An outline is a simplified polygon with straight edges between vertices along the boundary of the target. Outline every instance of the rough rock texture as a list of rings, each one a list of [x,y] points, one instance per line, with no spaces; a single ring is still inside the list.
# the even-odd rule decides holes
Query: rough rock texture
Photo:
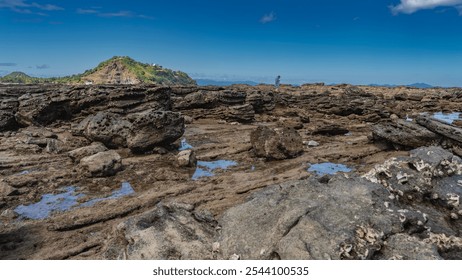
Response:
[[[165,260],[174,259],[182,259],[186,260],[197,259],[213,259],[212,245],[212,241],[216,232],[216,223],[210,214],[194,213],[194,206],[174,203],[173,203],[171,204],[158,204],[152,210],[131,218],[117,225],[105,249],[104,256],[107,259],[161,259]]]
[[[182,136],[185,128],[183,117],[179,113],[167,111],[157,111],[153,109],[131,114],[126,117],[112,113],[101,112],[93,116],[89,116],[73,129],[74,135],[83,135],[91,141],[97,141],[103,143],[110,148],[127,147],[136,152],[142,152],[147,151],[157,146],[167,145],[173,142]]]
[[[98,142],[93,142],[91,145],[83,147],[73,150],[69,152],[68,153],[69,156],[74,162],[79,163],[82,158],[90,156],[100,152],[104,152],[108,150],[107,149],[102,143]]]
[[[433,259],[462,259],[461,253],[460,164],[455,154],[462,155],[461,143],[434,131],[442,140],[430,144],[416,132],[425,128],[421,123],[416,131],[404,127],[401,136],[395,124],[407,118],[416,119],[421,113],[458,112],[462,106],[462,90],[449,88],[417,89],[405,87],[386,88],[362,86],[311,84],[296,86],[283,85],[276,91],[272,85],[215,87],[126,85],[74,86],[54,85],[0,85],[0,181],[7,185],[0,197],[0,259],[81,259],[128,258],[205,258],[223,259],[254,258]],[[108,144],[121,158],[123,169],[108,177],[93,175],[81,165],[80,159],[106,152],[106,144],[93,144],[77,126],[100,113],[110,117],[100,120],[108,127],[95,124],[95,130],[108,131],[113,124],[126,121],[128,127],[135,127],[131,121],[137,118],[154,134],[145,137],[149,142],[159,130],[148,120],[154,112],[190,117],[185,128],[181,148],[191,146],[201,164],[198,168],[178,165],[178,141],[139,152],[127,149],[131,132],[151,133],[137,128],[119,139],[122,144]],[[57,195],[77,195],[76,206],[66,211],[54,211],[43,220],[25,219],[14,212],[19,205],[27,206]],[[265,160],[267,148],[277,156],[286,157],[284,153],[292,144],[280,147],[276,127],[295,127],[302,143],[317,142],[319,147],[299,146],[306,152],[280,160]],[[393,149],[370,137],[376,124],[393,126],[397,139],[418,138],[420,142],[412,145],[440,145],[409,152],[406,144],[393,143]],[[318,177],[306,168],[315,162],[328,162],[346,165],[354,170],[349,174]],[[269,128],[271,137],[261,136],[258,147],[266,153],[260,158],[256,158],[251,135],[260,125]],[[333,125],[350,132],[346,135],[339,133],[312,134],[317,129]],[[242,223],[237,219],[225,221],[245,231],[239,232],[225,224],[215,227],[217,219],[234,216],[243,216]],[[124,134],[124,129],[115,129],[107,144]],[[141,216],[148,220],[146,228],[135,223]],[[117,225],[129,224],[126,235]],[[155,221],[163,221],[170,236]],[[234,120],[229,118],[231,109],[236,109]],[[171,203],[193,205],[175,208]],[[153,253],[152,243],[162,247]],[[242,214],[239,209],[255,212]],[[359,177],[365,175],[375,183]],[[269,202],[277,211],[267,208]],[[100,164],[102,174],[106,165]],[[171,130],[174,134],[181,125]]]
[[[178,112],[147,110],[139,113],[132,114],[127,117],[128,121],[131,123],[130,132],[127,138],[127,144],[130,149],[135,152],[141,152],[149,150],[156,146],[167,145],[177,140],[183,135],[185,128],[184,119]]]
[[[416,117],[417,124],[418,123],[421,125],[434,132],[456,141],[460,143],[462,143],[462,128],[459,128],[439,121],[423,115]]]
[[[252,131],[251,136],[251,141],[255,154],[259,157],[263,157],[267,159],[274,159],[278,160],[295,157],[303,152],[303,144],[302,139],[295,129],[281,128],[271,129],[260,125],[256,130]]]
[[[127,140],[133,125],[118,114],[105,112],[100,112],[95,115],[91,115],[86,118],[77,126],[73,130],[74,135],[81,135],[92,141],[100,142],[110,148],[125,147],[127,146]]]
[[[398,119],[394,122],[387,123],[374,125],[372,133],[374,140],[385,140],[389,142],[407,147],[416,148],[428,145],[434,143],[438,143],[441,141],[441,137],[425,128],[413,122]]]
[[[184,150],[179,152],[177,156],[177,163],[179,167],[195,167],[197,163],[197,159],[194,150],[187,149],[189,150]]]
[[[96,154],[82,158],[80,161],[80,165],[84,171],[88,171],[91,175],[91,176],[98,177],[112,176],[122,169],[121,156],[116,152],[112,150],[110,151],[100,152]]]

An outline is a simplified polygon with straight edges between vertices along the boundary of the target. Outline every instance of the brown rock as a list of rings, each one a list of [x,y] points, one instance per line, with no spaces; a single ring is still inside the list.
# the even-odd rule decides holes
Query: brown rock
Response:
[[[262,126],[260,126],[251,133],[251,141],[255,154],[259,157],[263,157],[267,159],[274,159],[278,160],[296,157],[303,152],[303,143],[301,137],[296,130],[288,128],[282,128],[272,129]]]

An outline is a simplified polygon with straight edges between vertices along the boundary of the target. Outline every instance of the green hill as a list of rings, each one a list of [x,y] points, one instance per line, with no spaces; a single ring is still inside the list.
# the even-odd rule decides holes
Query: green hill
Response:
[[[3,77],[0,77],[0,82],[3,83],[36,83],[40,82],[41,79],[40,78],[36,78],[29,76],[26,74],[22,72],[13,72]]]
[[[197,83],[184,72],[171,70],[158,65],[154,65],[138,62],[127,56],[116,56],[101,63],[95,68],[88,70],[81,74],[56,78],[34,78],[20,72],[15,72],[0,78],[0,83],[57,83],[80,84],[139,84],[143,83],[150,84],[173,85],[194,85]]]

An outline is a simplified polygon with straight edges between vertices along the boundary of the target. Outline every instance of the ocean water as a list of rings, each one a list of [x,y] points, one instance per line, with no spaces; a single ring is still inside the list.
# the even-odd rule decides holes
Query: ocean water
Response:
[[[237,166],[238,164],[237,162],[228,160],[218,160],[216,161],[209,161],[211,162],[203,161],[199,161],[197,162],[197,166],[195,172],[192,177],[193,180],[196,180],[202,177],[211,177],[216,175],[213,172],[214,170],[219,169],[225,170],[232,166]]]
[[[350,172],[353,170],[352,169],[342,164],[336,164],[328,162],[324,163],[314,164],[309,165],[311,166],[307,169],[307,171],[316,173],[316,174],[321,176],[324,175],[331,175],[335,174],[339,172]]]

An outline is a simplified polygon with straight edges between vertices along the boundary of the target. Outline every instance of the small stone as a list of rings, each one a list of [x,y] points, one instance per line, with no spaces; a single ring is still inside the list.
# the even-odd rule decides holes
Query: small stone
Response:
[[[220,248],[220,243],[218,242],[214,242],[212,245],[212,252],[219,252]]]
[[[450,215],[451,219],[456,220],[460,219],[459,218],[459,216],[455,213],[451,213]]]
[[[179,167],[192,167],[196,166],[197,162],[197,159],[194,151],[189,149],[188,150],[184,150],[179,152],[177,158],[177,163]]]
[[[18,215],[14,210],[8,209],[6,210],[5,210],[1,213],[1,217],[7,218],[10,219],[14,219],[18,217]]]
[[[184,115],[183,118],[184,116],[184,120],[185,124],[189,124],[193,123],[193,118],[189,116]]]
[[[240,260],[240,256],[236,254],[232,254],[234,255],[230,256],[229,260]]]
[[[309,142],[308,140],[307,146],[310,147],[316,147],[320,145],[318,142],[311,140]]]

